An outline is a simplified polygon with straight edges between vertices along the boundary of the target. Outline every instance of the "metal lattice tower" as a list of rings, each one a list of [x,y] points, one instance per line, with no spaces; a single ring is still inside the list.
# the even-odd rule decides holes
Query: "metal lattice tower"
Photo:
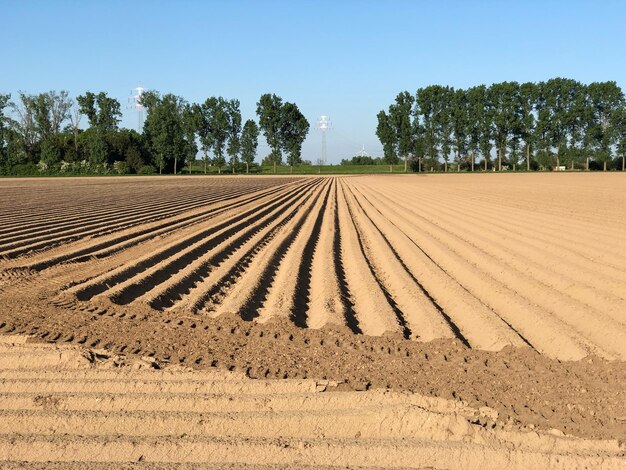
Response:
[[[141,98],[145,89],[142,84],[142,82],[138,82],[138,86],[130,90],[130,95],[128,98],[128,104],[127,108],[136,110],[138,119],[137,124],[137,132],[141,133],[143,124],[144,112],[144,107],[141,102]]]
[[[326,133],[331,127],[330,117],[323,115],[318,119],[316,128],[321,131],[322,135],[322,150],[321,157],[319,161],[320,165],[325,165],[327,161],[326,142]]]

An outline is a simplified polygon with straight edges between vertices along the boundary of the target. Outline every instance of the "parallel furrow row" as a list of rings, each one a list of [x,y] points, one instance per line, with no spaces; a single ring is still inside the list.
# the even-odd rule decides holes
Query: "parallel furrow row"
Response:
[[[37,235],[37,233],[29,233],[12,241],[11,237],[5,240],[0,239],[0,256],[11,258],[33,251],[43,249],[48,249],[62,242],[66,242],[90,236],[101,236],[113,232],[136,226],[140,224],[175,216],[183,212],[208,205],[214,202],[230,200],[244,194],[251,193],[246,189],[245,191],[232,191],[206,198],[200,198],[196,196],[189,198],[183,198],[175,204],[171,203],[164,204],[162,210],[147,205],[148,210],[135,210],[125,211],[123,215],[111,213],[109,217],[102,218],[98,217],[94,218],[92,223],[87,223],[92,219],[82,220],[68,228],[57,227],[49,230],[47,234]]]
[[[56,252],[22,265],[21,269],[33,271],[39,271],[61,263],[74,262],[82,262],[111,255],[122,250],[126,250],[142,242],[198,224],[203,223],[223,213],[233,211],[251,204],[261,202],[267,197],[280,193],[281,189],[271,189],[250,195],[246,194],[234,200],[221,200],[215,203],[208,208],[197,211],[191,211],[191,214],[184,213],[180,215],[157,222],[146,224],[136,228],[119,232],[110,237],[100,237],[101,241],[88,240],[84,243],[74,244],[67,250],[60,253]]]
[[[97,295],[107,292],[123,304],[125,287],[136,285],[133,280],[161,262],[166,264],[179,258],[190,260],[204,252],[207,248],[219,244],[225,237],[232,236],[238,229],[246,224],[246,220],[251,217],[256,218],[260,217],[264,214],[254,206],[242,212],[236,210],[235,215],[228,216],[219,221],[211,220],[209,225],[201,228],[191,235],[181,240],[176,240],[163,246],[159,251],[145,255],[129,265],[125,265],[92,279],[86,283],[71,287],[68,292],[75,294],[80,300],[88,300]],[[307,186],[295,188],[275,197],[277,201],[273,204],[283,203],[288,204],[289,198],[295,192],[303,191]],[[130,289],[125,290],[130,293]]]

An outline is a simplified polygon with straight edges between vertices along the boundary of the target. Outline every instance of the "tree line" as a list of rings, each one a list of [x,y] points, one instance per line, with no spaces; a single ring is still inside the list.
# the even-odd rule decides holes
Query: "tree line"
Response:
[[[265,94],[259,99],[256,110],[259,125],[251,118],[242,123],[239,100],[212,96],[202,103],[191,103],[179,96],[148,91],[141,96],[141,104],[147,111],[142,133],[119,127],[122,114],[120,102],[103,92],[89,92],[72,99],[66,91],[52,91],[33,95],[20,93],[14,102],[8,94],[0,94],[0,174],[11,175],[44,174],[169,173],[180,173],[185,166],[191,174],[197,154],[201,152],[202,170],[206,174],[210,166],[215,166],[220,174],[226,166],[233,171],[249,171],[256,158],[259,134],[263,133],[272,151],[263,162],[283,165],[283,154],[287,155],[287,163],[292,166],[300,164],[302,144],[309,130],[309,122],[294,103],[285,102],[276,94]]]
[[[416,171],[448,170],[452,163],[458,171],[518,169],[523,168],[529,170],[561,168],[600,169],[626,169],[626,102],[621,88],[613,81],[584,84],[572,79],[555,78],[543,82],[535,83],[501,82],[490,86],[480,85],[465,89],[436,85],[419,88],[414,96],[406,91],[399,93],[388,109],[379,111],[376,133],[383,147],[385,160],[389,165],[403,159],[406,166],[410,161]]]

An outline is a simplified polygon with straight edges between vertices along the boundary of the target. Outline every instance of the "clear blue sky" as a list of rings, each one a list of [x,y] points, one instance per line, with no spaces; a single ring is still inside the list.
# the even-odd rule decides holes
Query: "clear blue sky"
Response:
[[[106,91],[125,105],[129,91],[140,79],[147,88],[180,95],[191,101],[203,101],[211,95],[241,99],[243,119],[254,118],[255,104],[262,93],[273,92],[297,104],[313,125],[303,150],[303,158],[315,160],[320,154],[321,138],[313,126],[319,114],[330,114],[334,129],[328,135],[328,160],[334,163],[359,151],[362,143],[372,155],[383,152],[375,135],[376,113],[389,105],[398,92],[432,84],[444,84],[460,87],[505,80],[536,81],[561,75],[587,82],[613,79],[626,89],[626,1],[387,1],[104,1],[0,1],[1,22],[0,33],[1,49],[0,92],[37,92],[66,89],[74,96],[85,91]],[[134,127],[137,119],[126,108],[122,125]],[[265,156],[268,147],[263,143],[258,151]]]

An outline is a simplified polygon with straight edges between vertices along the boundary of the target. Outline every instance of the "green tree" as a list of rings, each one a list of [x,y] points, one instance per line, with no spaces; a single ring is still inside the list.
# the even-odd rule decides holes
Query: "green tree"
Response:
[[[621,170],[626,172],[626,108],[622,107],[616,114],[614,119],[614,123],[616,131],[617,139],[616,150],[616,154],[621,157]]]
[[[545,82],[539,82],[537,85],[537,93],[535,103],[536,117],[537,115],[534,139],[538,150],[536,157],[540,167],[545,168],[553,166],[551,150],[551,112],[549,103],[547,87]]]
[[[100,164],[107,162],[109,156],[108,135],[117,131],[119,122],[121,117],[120,105],[119,101],[108,96],[104,91],[97,94],[90,92],[86,92],[85,95],[78,96],[77,99],[81,113],[87,116],[90,127],[89,132],[85,137],[84,141],[86,142],[87,154],[91,163]]]
[[[13,151],[23,155],[23,160],[30,163],[35,163],[40,155],[42,142],[49,139],[46,151],[47,156],[52,154],[48,151],[57,144],[57,137],[61,132],[64,122],[69,118],[69,114],[72,103],[66,91],[57,92],[51,91],[35,95],[28,95],[20,92],[20,104],[10,103],[10,106],[18,119],[10,121],[15,140]]]
[[[213,136],[211,129],[211,114],[217,101],[217,98],[212,97],[207,99],[202,105],[194,104],[193,109],[195,127],[199,138],[201,150],[203,154],[204,169],[204,173],[207,174],[207,166],[209,162],[208,153],[213,144],[212,140]]]
[[[517,124],[516,133],[524,143],[523,147],[524,151],[527,171],[530,171],[531,165],[530,166],[532,148],[535,137],[535,119],[534,110],[537,97],[537,86],[531,82],[527,82],[520,85],[518,99],[519,97],[519,105],[517,109],[520,114],[516,122]]]
[[[585,110],[587,99],[587,86],[575,80],[568,80],[568,85],[565,89],[567,106],[564,121],[566,139],[566,143],[563,163],[569,163],[573,170],[576,163],[580,163],[584,157],[583,147],[584,143],[585,117]]]
[[[141,134],[134,130],[124,129],[118,129],[117,131],[108,133],[107,138],[108,155],[107,162],[113,164],[116,162],[125,162],[125,166],[128,171],[136,173],[145,165],[144,156],[144,147],[143,138]]]
[[[97,95],[91,92],[86,92],[85,94],[77,97],[81,112],[86,115],[90,126],[102,131],[116,131],[121,117],[120,104],[118,100],[110,97],[104,92],[97,93]]]
[[[607,164],[612,158],[613,147],[617,144],[619,135],[618,130],[618,124],[621,112],[624,106],[624,94],[614,81],[607,82],[595,82],[588,85],[589,98],[593,108],[593,121],[592,130],[593,142],[592,144],[595,150],[596,159],[603,163],[603,170],[607,171]]]
[[[281,147],[287,154],[287,161],[291,168],[291,172],[293,172],[293,166],[302,163],[301,154],[302,145],[308,133],[310,126],[308,121],[295,104],[286,101],[281,109],[281,122],[279,134],[281,143]]]
[[[241,145],[241,129],[242,119],[240,109],[240,104],[239,100],[234,99],[226,102],[226,106],[228,118],[228,141],[227,152],[231,159],[232,169],[232,173],[235,173],[236,164]]]
[[[548,130],[548,138],[550,146],[554,151],[554,156],[557,168],[561,166],[561,161],[567,152],[568,134],[568,121],[570,118],[570,106],[571,108],[570,92],[576,81],[558,78],[548,80],[544,85],[543,90],[545,100],[546,112],[544,116],[548,117],[549,121],[546,125]]]
[[[58,137],[50,136],[42,140],[40,150],[40,162],[44,163],[46,167],[50,168],[57,164],[61,162],[62,157],[63,145]]]
[[[487,165],[491,150],[491,122],[487,98],[487,88],[483,85],[469,88],[466,92],[469,119],[467,128],[468,138],[468,150],[470,154],[471,166],[471,171],[474,171],[474,167],[477,155],[482,154],[485,160],[485,170],[487,170]]]
[[[396,96],[395,103],[390,106],[388,114],[389,123],[394,129],[396,153],[399,157],[404,158],[405,167],[404,170],[406,173],[408,166],[408,159],[414,149],[414,127],[411,118],[415,99],[409,92],[405,91],[400,93]]]
[[[249,173],[249,165],[254,161],[258,145],[259,128],[253,120],[247,120],[244,125],[241,137],[241,154],[242,160],[246,165],[246,173]]]
[[[454,93],[452,99],[451,122],[452,120],[452,140],[458,172],[460,169],[462,159],[466,158],[469,145],[468,141],[469,127],[469,102],[466,91],[458,88]]]
[[[433,86],[433,102],[434,106],[433,113],[433,120],[436,138],[440,148],[442,158],[444,159],[444,171],[447,172],[450,156],[452,144],[452,113],[454,89],[447,86]]]
[[[218,173],[221,173],[221,169],[225,164],[225,156],[224,158],[226,144],[229,136],[229,130],[230,128],[228,103],[223,97],[219,97],[212,101],[212,107],[209,114],[209,124],[212,146],[214,155],[213,164],[218,167]]]
[[[5,110],[9,106],[10,94],[0,94],[0,172],[8,172],[9,168],[8,148],[9,136],[9,118],[5,114]]]
[[[506,158],[506,150],[510,143],[510,139],[512,139],[514,130],[518,127],[517,121],[520,115],[519,108],[519,84],[516,82],[503,82],[501,83],[494,83],[489,89],[489,99],[493,114],[494,138],[496,146],[498,161],[498,171],[502,171],[502,163]]]
[[[431,86],[417,89],[416,95],[414,115],[414,119],[420,126],[423,130],[423,144],[424,150],[423,154],[425,159],[432,166],[436,165],[438,160],[437,137],[433,116],[435,111],[434,98],[435,87]]]
[[[197,105],[185,104],[182,114],[182,125],[186,143],[189,174],[191,174],[198,150],[196,142],[196,138],[198,131],[198,122],[197,115],[195,110]]]
[[[259,118],[259,126],[271,150],[269,159],[275,166],[282,163],[282,158],[280,132],[282,121],[282,109],[283,105],[282,98],[274,94],[265,94],[261,96],[257,105],[256,113]]]
[[[383,145],[384,159],[390,168],[390,173],[392,170],[392,165],[398,161],[398,158],[396,152],[396,147],[397,138],[395,130],[390,118],[385,111],[380,111],[377,116],[378,121],[376,133],[382,145]]]
[[[148,112],[144,126],[144,139],[159,169],[159,173],[172,170],[176,175],[179,161],[183,164],[187,150],[187,144],[183,127],[183,114],[186,104],[182,98],[171,94],[160,96],[158,92],[148,91],[142,97],[142,102]]]
[[[412,148],[411,152],[414,158],[412,162],[412,165],[415,170],[415,163],[417,163],[417,171],[422,173],[422,161],[424,157],[426,145],[425,142],[425,128],[421,124],[419,118],[415,118],[416,112],[414,108],[413,113],[411,142]]]

